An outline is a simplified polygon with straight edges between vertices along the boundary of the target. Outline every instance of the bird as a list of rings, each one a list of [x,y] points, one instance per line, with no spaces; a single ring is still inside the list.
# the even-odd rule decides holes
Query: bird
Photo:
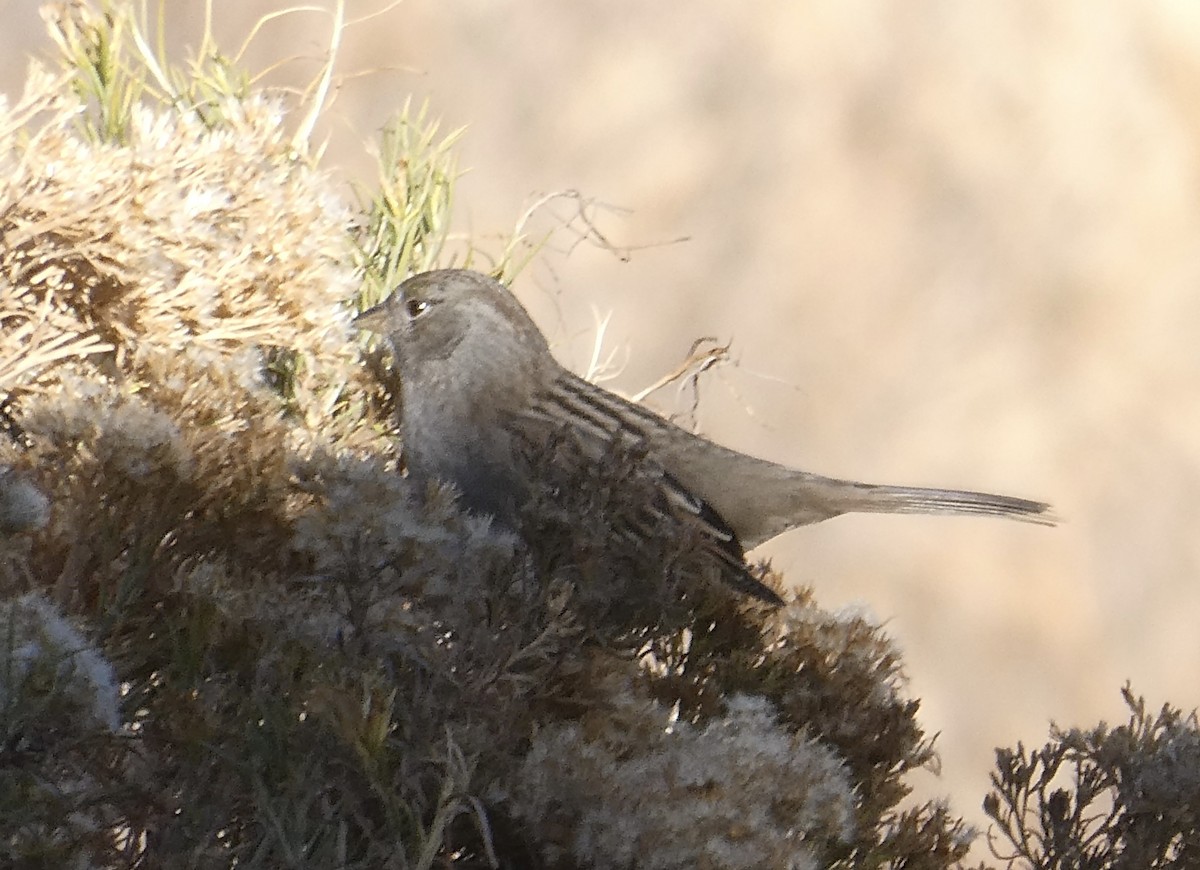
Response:
[[[769,605],[782,605],[780,596],[751,573],[744,553],[791,529],[849,513],[960,514],[992,516],[1048,525],[1055,523],[1048,504],[1022,498],[964,490],[870,484],[811,473],[735,451],[682,428],[642,406],[577,376],[556,360],[545,337],[510,289],[493,277],[469,269],[440,269],[415,274],[400,283],[389,297],[356,317],[355,326],[382,335],[390,342],[400,383],[399,431],[408,476],[452,483],[464,507],[514,529],[520,526],[522,509],[547,462],[597,463],[618,450],[622,462],[633,464],[642,504],[620,531],[631,538],[682,529],[697,534],[704,552],[723,568],[722,577],[736,588]],[[538,446],[563,437],[571,441],[571,450],[539,450]]]

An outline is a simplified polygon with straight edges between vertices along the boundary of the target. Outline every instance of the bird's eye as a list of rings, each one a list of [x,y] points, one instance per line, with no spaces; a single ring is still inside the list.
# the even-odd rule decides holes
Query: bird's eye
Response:
[[[419,299],[408,299],[405,303],[405,308],[407,315],[411,318],[416,318],[427,311],[430,307],[427,301]]]

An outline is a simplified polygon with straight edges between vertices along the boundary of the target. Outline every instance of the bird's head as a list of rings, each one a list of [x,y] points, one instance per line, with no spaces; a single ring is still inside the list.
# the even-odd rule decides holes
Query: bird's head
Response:
[[[462,377],[466,383],[492,380],[498,371],[523,369],[550,353],[545,339],[522,306],[505,286],[484,274],[468,270],[450,269],[420,273],[402,282],[390,297],[357,317],[354,325],[385,335],[393,346],[402,378],[420,378],[423,373],[438,372],[443,378],[449,369]]]

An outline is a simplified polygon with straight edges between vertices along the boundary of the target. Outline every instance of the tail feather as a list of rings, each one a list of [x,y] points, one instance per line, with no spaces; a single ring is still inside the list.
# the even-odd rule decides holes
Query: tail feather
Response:
[[[1054,525],[1057,521],[1047,503],[1008,496],[970,491],[884,485],[875,485],[838,481],[840,512],[870,512],[908,514],[957,514],[995,516],[1044,525]]]
[[[725,518],[736,532],[744,548],[750,549],[789,529],[818,522],[848,513],[932,514],[968,515],[996,517],[1049,526],[1058,521],[1047,503],[1003,495],[961,490],[871,484],[826,477],[796,470],[788,473],[786,487],[766,479],[757,491],[758,500],[741,502],[726,497],[726,507],[734,509]]]

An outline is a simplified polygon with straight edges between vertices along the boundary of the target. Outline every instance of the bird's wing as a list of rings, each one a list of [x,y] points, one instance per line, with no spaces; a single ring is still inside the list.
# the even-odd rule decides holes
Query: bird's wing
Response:
[[[535,431],[543,437],[568,437],[583,460],[598,464],[615,453],[635,464],[640,481],[651,483],[654,497],[621,518],[627,534],[644,536],[669,534],[683,522],[687,527],[699,531],[704,551],[713,557],[726,581],[741,591],[776,606],[783,603],[777,594],[753,577],[745,563],[744,550],[733,529],[712,504],[691,491],[663,467],[651,448],[662,441],[661,432],[677,428],[652,412],[564,371],[548,388],[535,393],[516,427],[527,442]]]

